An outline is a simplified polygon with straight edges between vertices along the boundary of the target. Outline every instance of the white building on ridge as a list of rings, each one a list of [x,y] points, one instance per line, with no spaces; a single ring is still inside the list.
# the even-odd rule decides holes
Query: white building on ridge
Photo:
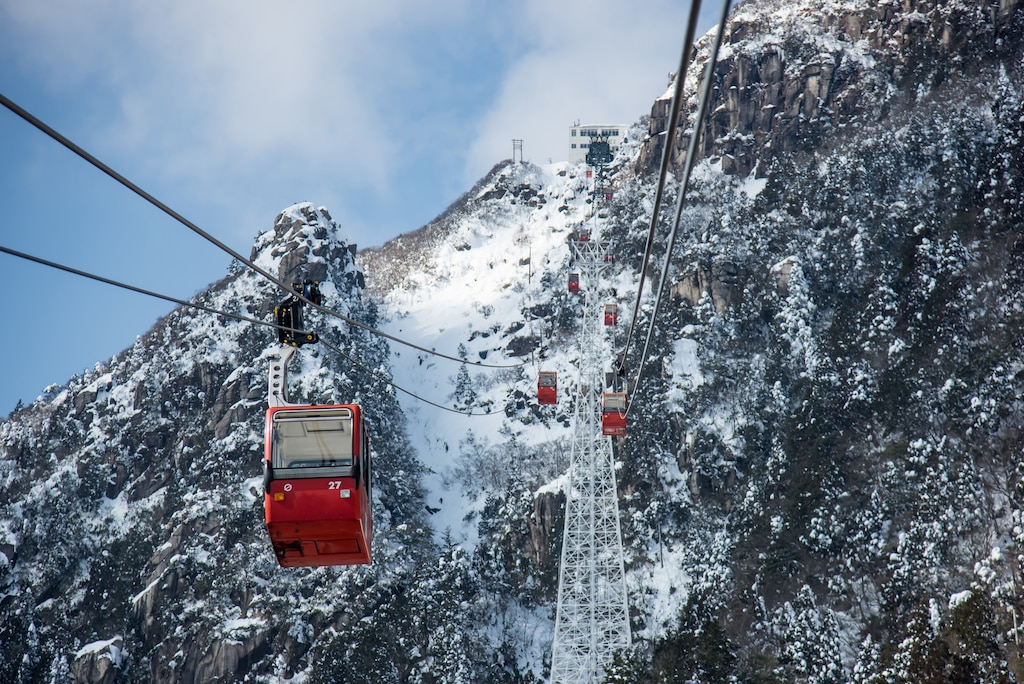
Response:
[[[568,162],[574,164],[585,161],[591,139],[598,138],[607,140],[613,153],[617,148],[624,138],[628,129],[627,125],[577,125],[570,127],[570,140]]]

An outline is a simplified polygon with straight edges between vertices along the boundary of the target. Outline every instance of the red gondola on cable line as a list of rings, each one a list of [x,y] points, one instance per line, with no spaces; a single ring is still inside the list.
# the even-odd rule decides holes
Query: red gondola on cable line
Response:
[[[541,370],[538,375],[538,386],[537,391],[539,404],[557,404],[557,375],[555,371],[545,371]]]
[[[604,305],[604,324],[607,326],[617,326],[617,304],[613,303],[608,303]]]
[[[616,392],[604,392],[602,396],[602,434],[609,436],[624,436],[626,432],[626,393]]]
[[[570,273],[568,280],[568,291],[572,293],[577,293],[579,290],[579,273]]]
[[[269,408],[266,415],[265,459],[265,521],[278,562],[283,567],[366,564],[371,562],[370,551],[372,536],[371,495],[371,470],[369,441],[360,405],[288,405]]]
[[[589,242],[591,234],[589,229],[581,229],[579,235],[579,242]]]

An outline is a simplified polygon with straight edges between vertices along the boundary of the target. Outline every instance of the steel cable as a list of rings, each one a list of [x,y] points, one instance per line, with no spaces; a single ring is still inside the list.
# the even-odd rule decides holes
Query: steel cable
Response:
[[[680,111],[685,77],[688,70],[693,50],[693,41],[699,17],[700,1],[695,0],[691,5],[686,32],[670,108],[669,123],[666,131],[654,201],[645,249],[639,273],[639,280],[634,309],[618,370],[621,374],[626,364],[626,358],[636,325],[638,320],[647,268],[652,254],[658,218],[662,201]]]
[[[697,146],[714,82],[714,71],[720,46],[724,35],[725,25],[730,5],[730,0],[723,0],[721,16],[705,69],[703,85],[699,100],[692,133],[690,138],[684,165],[672,228],[670,233],[646,338],[635,378],[635,386],[639,384],[642,373],[648,359],[648,355],[662,298],[664,293],[674,247],[685,201],[689,179],[696,159]],[[632,400],[627,397],[626,416],[632,405]]]
[[[0,245],[0,252],[38,264],[140,294],[177,304],[183,307],[191,308],[237,320],[280,330],[292,330],[287,327],[241,314],[230,313],[191,301],[184,300],[114,280]],[[444,410],[462,415],[472,416],[490,415],[497,412],[476,413],[452,409],[415,394],[365,366],[328,341],[321,338],[320,342],[356,366],[396,389],[420,401]]]
[[[515,368],[525,363],[501,365],[470,361],[426,348],[367,325],[317,304],[257,265],[167,205],[17,104],[0,92],[0,104],[87,162],[221,250],[277,286],[307,304],[327,314],[374,334],[425,353],[461,363],[488,368]]]

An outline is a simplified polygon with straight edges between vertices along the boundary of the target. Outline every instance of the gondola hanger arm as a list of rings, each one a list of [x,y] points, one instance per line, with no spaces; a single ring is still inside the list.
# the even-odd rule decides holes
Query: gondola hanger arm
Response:
[[[269,357],[268,372],[268,404],[270,408],[287,407],[296,405],[287,400],[287,367],[297,348],[291,346],[283,345],[279,350],[271,353]]]

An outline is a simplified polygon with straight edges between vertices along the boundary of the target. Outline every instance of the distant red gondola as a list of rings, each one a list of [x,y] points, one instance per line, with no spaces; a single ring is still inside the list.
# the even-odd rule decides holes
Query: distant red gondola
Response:
[[[557,403],[557,376],[555,371],[540,371],[538,377],[538,383],[537,392],[539,404],[548,405]]]
[[[570,273],[568,281],[568,291],[572,293],[577,293],[579,290],[579,273]]]
[[[602,393],[602,434],[609,436],[624,436],[626,432],[626,393],[612,392]]]
[[[618,321],[617,318],[617,304],[613,303],[604,304],[604,324],[607,326],[616,326]]]
[[[270,407],[266,415],[265,462],[265,521],[278,562],[283,567],[366,564],[371,562],[370,551],[372,536],[370,451],[361,409],[359,405],[287,406]]]

